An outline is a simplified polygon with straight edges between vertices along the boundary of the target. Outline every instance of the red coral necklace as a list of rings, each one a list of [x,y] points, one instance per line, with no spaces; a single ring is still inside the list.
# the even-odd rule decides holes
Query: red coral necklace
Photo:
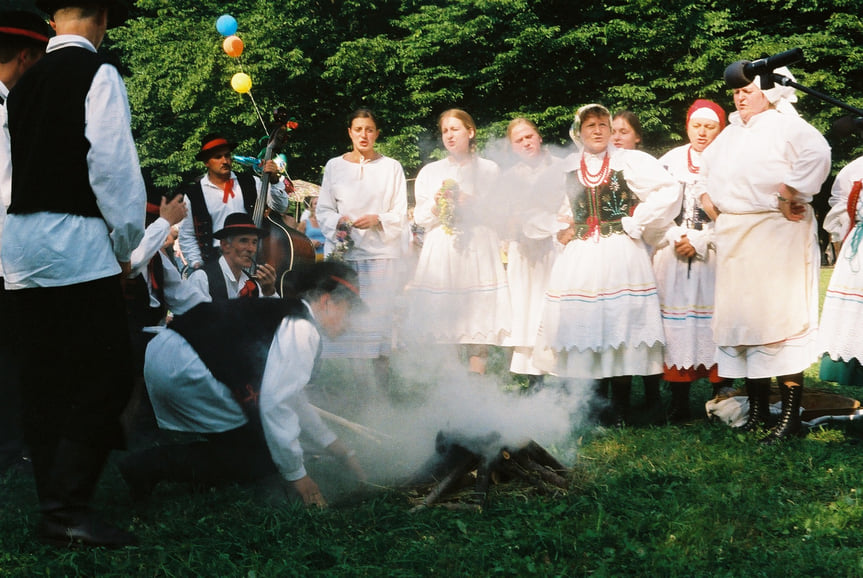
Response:
[[[687,150],[687,159],[688,169],[690,173],[694,174],[698,174],[700,170],[700,167],[695,165],[692,161],[692,146],[690,145]]]
[[[607,181],[610,174],[610,155],[606,153],[601,167],[598,173],[592,174],[588,171],[584,155],[581,156],[580,171],[580,179],[583,185],[587,187],[598,187]]]

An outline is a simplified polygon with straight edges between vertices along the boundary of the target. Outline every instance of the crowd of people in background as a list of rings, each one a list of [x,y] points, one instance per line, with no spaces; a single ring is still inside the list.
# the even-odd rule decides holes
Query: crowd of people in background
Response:
[[[102,520],[88,505],[110,450],[125,447],[120,417],[137,382],[160,429],[201,434],[195,443],[145,449],[126,455],[119,465],[134,499],[145,499],[162,480],[208,483],[283,478],[306,504],[327,502],[303,465],[302,431],[361,480],[365,475],[354,454],[321,420],[304,394],[321,359],[349,358],[354,375],[368,374],[380,393],[388,393],[393,378],[390,358],[398,347],[438,348],[456,364],[464,363],[465,387],[495,387],[486,376],[492,346],[510,352],[509,369],[533,393],[552,375],[559,384],[590,383],[600,422],[623,427],[629,420],[632,383],[643,383],[645,407],[673,423],[691,420],[690,393],[694,380],[709,379],[715,396],[726,394],[742,379],[750,409],[742,431],[766,431],[760,440],[771,444],[799,433],[804,370],[823,355],[821,378],[862,386],[860,320],[863,316],[861,158],[845,166],[835,182],[825,227],[841,247],[818,326],[819,244],[811,202],[830,172],[830,149],[823,137],[794,111],[795,91],[761,78],[733,91],[734,113],[715,102],[696,98],[681,121],[687,142],[656,158],[644,151],[638,115],[592,102],[575,110],[567,155],[551,154],[530,118],[513,118],[505,131],[509,155],[495,161],[482,156],[472,115],[454,107],[436,119],[444,155],[420,168],[409,209],[408,181],[399,162],[376,151],[382,121],[368,107],[355,110],[346,121],[350,150],[331,159],[298,225],[314,250],[313,261],[282,276],[272,264],[254,262],[271,231],[251,217],[264,192],[270,213],[286,213],[293,185],[268,158],[259,176],[234,172],[234,142],[221,132],[204,135],[196,157],[206,172],[177,191],[163,191],[141,170],[130,127],[131,115],[120,73],[96,53],[107,28],[123,20],[123,2],[44,0],[35,3],[51,17],[56,37],[35,12],[20,8],[5,14],[0,34],[0,94],[5,134],[0,148],[2,209],[2,335],[18,337],[2,343],[3,390],[4,466],[30,458],[41,510],[40,537],[47,542],[118,546],[134,543],[135,536]],[[47,139],[64,141],[66,152],[55,159],[65,187],[46,181],[39,151]],[[777,424],[769,421],[768,393],[775,378],[783,405]],[[671,391],[670,409],[662,411],[661,380]]]

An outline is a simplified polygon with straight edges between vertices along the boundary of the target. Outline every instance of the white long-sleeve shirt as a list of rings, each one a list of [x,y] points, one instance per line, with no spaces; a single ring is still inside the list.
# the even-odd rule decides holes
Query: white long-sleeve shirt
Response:
[[[5,84],[0,80],[0,97],[4,101],[0,107],[0,127],[2,127],[2,132],[0,132],[0,240],[2,240],[2,231],[5,224],[7,207],[11,204],[11,148],[8,124],[8,112],[6,108],[6,101],[9,91]],[[2,261],[0,261],[0,277],[3,277]],[[0,252],[2,252],[2,244],[0,244]]]
[[[306,476],[299,436],[301,431],[321,447],[328,447],[338,438],[322,421],[317,412],[310,406],[304,390],[312,375],[321,337],[315,324],[307,319],[287,317],[282,320],[271,343],[261,386],[259,402],[261,422],[271,456],[285,479],[294,481]],[[144,373],[156,417],[161,428],[176,431],[207,433],[223,432],[243,426],[248,420],[226,385],[216,380],[189,343],[174,331],[167,329],[153,339],[148,347]]]
[[[206,287],[201,288],[199,284],[190,283],[183,279],[174,263],[160,250],[164,244],[171,227],[168,221],[160,217],[146,228],[144,238],[132,253],[130,279],[134,278],[140,274],[144,274],[147,282],[150,307],[157,307],[161,305],[157,297],[147,274],[147,268],[151,259],[158,255],[161,261],[164,272],[162,286],[162,291],[166,306],[174,315],[180,315],[199,303],[212,301]]]
[[[732,113],[729,118],[730,123],[703,153],[700,177],[696,185],[696,192],[699,197],[706,191],[714,204],[721,212],[738,214],[779,211],[777,194],[782,183],[799,191],[798,201],[808,203],[819,190],[830,170],[830,148],[823,136],[811,125],[798,116],[783,113],[770,109],[752,116],[744,125],[738,112]]]
[[[851,217],[847,210],[848,199],[855,181],[863,179],[863,157],[859,157],[849,163],[841,169],[833,183],[829,204],[831,208],[825,217],[823,226],[824,230],[831,234],[831,240],[835,242],[841,242],[848,233],[851,225]],[[857,203],[856,210],[858,223],[863,213],[863,195],[861,195]]]
[[[3,233],[2,257],[6,287],[10,289],[63,286],[86,282],[119,274],[121,270],[118,262],[126,262],[144,235],[146,194],[130,124],[131,117],[125,86],[116,67],[105,64],[97,70],[85,100],[85,136],[90,145],[87,157],[90,183],[102,218],[61,213],[43,212],[8,215]],[[75,35],[59,35],[50,39],[47,48],[48,53],[68,47],[81,47],[96,53],[95,47],[85,38]]]
[[[336,230],[340,218],[346,216],[352,220],[367,214],[377,214],[380,220],[380,228],[352,229],[351,236],[354,246],[344,259],[351,260],[399,258],[402,252],[402,237],[407,224],[407,202],[406,183],[403,169],[398,161],[384,156],[368,162],[352,163],[340,156],[329,160],[325,166],[320,194],[317,207],[317,216],[320,227],[326,238],[325,253],[331,252],[335,246]]]
[[[200,182],[205,204],[212,220],[212,231],[216,232],[223,228],[226,217],[233,213],[246,213],[243,194],[235,173],[231,173],[234,196],[229,198],[227,203],[223,202],[224,194],[224,187],[212,183],[207,175],[203,176]],[[178,239],[181,251],[186,262],[190,264],[203,262],[195,232],[193,213],[190,201],[187,194],[184,200],[187,211],[187,217],[180,222]],[[278,183],[270,185],[267,204],[273,210],[279,213],[285,213],[289,207],[289,199],[283,184],[280,180]],[[262,181],[255,175],[253,179],[256,191],[260,191]],[[219,243],[218,239],[213,238],[213,245],[217,247]]]

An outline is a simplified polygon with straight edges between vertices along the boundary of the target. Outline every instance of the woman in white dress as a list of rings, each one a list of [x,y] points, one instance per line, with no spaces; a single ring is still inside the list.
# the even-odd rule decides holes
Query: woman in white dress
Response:
[[[842,248],[836,261],[822,308],[820,330],[822,350],[826,352],[821,361],[819,378],[823,380],[837,382],[844,385],[863,386],[863,308],[863,261],[860,254],[860,244],[863,239],[863,198],[860,193],[863,186],[863,156],[845,166],[839,173],[834,182],[829,203],[831,208],[824,221],[824,229],[831,234],[831,241],[842,242]]]
[[[415,182],[416,205],[413,220],[425,230],[424,240],[413,280],[408,286],[409,303],[408,324],[417,340],[423,342],[466,345],[470,373],[485,374],[489,345],[502,345],[510,332],[511,320],[509,291],[500,253],[500,240],[494,228],[493,209],[498,201],[493,195],[499,176],[499,167],[493,162],[475,154],[476,125],[469,114],[459,109],[449,109],[439,117],[439,126],[448,157],[422,167]]]
[[[557,215],[566,198],[564,174],[560,158],[555,157],[542,147],[542,139],[535,124],[528,119],[521,117],[512,120],[507,127],[507,136],[512,150],[517,158],[517,163],[502,174],[501,187],[507,197],[505,203],[509,217],[507,232],[507,272],[512,304],[512,332],[508,343],[513,349],[510,371],[515,374],[527,375],[531,386],[541,383],[544,372],[531,363],[541,316],[545,293],[552,267],[561,247],[555,240],[556,234],[569,225]]]
[[[687,112],[686,129],[689,143],[671,150],[658,159],[679,182],[682,190],[682,200],[679,213],[673,224],[655,244],[654,267],[657,279],[666,343],[663,378],[670,384],[672,395],[668,421],[679,422],[689,419],[689,392],[692,381],[704,377],[709,378],[716,394],[723,380],[719,377],[714,359],[715,347],[711,325],[713,313],[715,274],[715,251],[712,246],[713,224],[699,206],[694,187],[700,176],[701,154],[726,125],[725,112],[713,101],[699,99],[694,102]]]
[[[811,201],[830,171],[830,148],[823,136],[797,114],[791,103],[797,100],[793,88],[776,84],[762,90],[760,76],[751,84],[734,90],[735,113],[730,114],[729,125],[702,155],[702,176],[696,187],[703,208],[715,222],[714,239],[717,260],[715,302],[713,325],[719,375],[726,378],[745,378],[750,407],[744,431],[757,429],[770,415],[767,404],[771,378],[777,376],[782,400],[782,414],[778,423],[762,441],[770,444],[801,431],[799,412],[803,386],[803,371],[818,359],[818,312],[820,249]],[[794,81],[787,68],[780,67],[774,72]]]
[[[394,308],[400,275],[398,263],[402,253],[402,237],[407,224],[407,198],[404,172],[399,162],[377,152],[374,147],[379,134],[378,122],[373,112],[366,108],[359,108],[348,119],[348,134],[352,143],[352,151],[329,160],[325,167],[317,208],[317,219],[325,238],[325,253],[350,265],[359,275],[360,294],[369,307],[367,312],[354,318],[348,331],[336,339],[324,341],[322,358],[373,359],[374,375],[378,385],[386,392],[389,382],[389,360],[392,342]],[[365,373],[359,362],[355,362],[355,372],[360,375]]]
[[[648,375],[662,373],[664,337],[654,272],[642,235],[646,231],[666,228],[678,212],[680,188],[675,179],[652,156],[639,151],[618,149],[611,145],[611,118],[607,109],[596,103],[578,109],[572,133],[585,149],[566,159],[567,187],[574,223],[567,233],[572,238],[554,265],[547,293],[537,345],[555,352],[554,373],[566,377],[611,381],[615,421],[622,425],[629,402],[632,375]]]

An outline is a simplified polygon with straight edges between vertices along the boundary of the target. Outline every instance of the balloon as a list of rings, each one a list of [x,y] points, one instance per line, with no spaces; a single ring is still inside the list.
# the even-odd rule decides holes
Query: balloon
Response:
[[[217,19],[216,28],[219,33],[224,36],[230,36],[235,34],[238,28],[238,24],[235,18],[227,14],[224,14]]]
[[[236,58],[242,54],[244,47],[243,41],[238,37],[233,35],[225,38],[223,42],[223,49],[228,56]]]
[[[247,93],[251,90],[252,84],[251,78],[245,73],[239,72],[234,75],[231,80],[231,85],[233,89],[237,92],[241,94]]]

